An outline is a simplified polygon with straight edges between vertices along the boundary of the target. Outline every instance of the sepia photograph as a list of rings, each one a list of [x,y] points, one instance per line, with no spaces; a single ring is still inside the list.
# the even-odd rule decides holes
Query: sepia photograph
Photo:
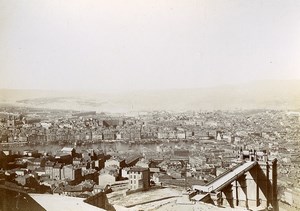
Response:
[[[300,211],[300,0],[26,0],[0,0],[0,211],[90,211],[231,211]]]

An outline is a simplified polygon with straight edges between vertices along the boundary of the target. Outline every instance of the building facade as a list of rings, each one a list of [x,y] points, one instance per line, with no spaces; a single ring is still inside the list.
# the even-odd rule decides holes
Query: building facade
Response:
[[[149,168],[143,168],[133,167],[135,168],[131,168],[128,173],[129,179],[129,189],[132,190],[146,190],[150,188],[150,173]]]

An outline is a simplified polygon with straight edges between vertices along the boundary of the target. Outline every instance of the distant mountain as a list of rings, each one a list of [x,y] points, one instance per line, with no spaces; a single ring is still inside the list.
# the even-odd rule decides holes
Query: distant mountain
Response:
[[[76,110],[95,110],[99,112],[103,111],[114,112],[122,112],[146,110],[172,110],[176,111],[195,110],[212,110],[219,109],[223,110],[242,109],[285,109],[300,110],[300,80],[283,80],[281,81],[258,81],[240,85],[234,85],[220,86],[209,88],[187,89],[154,90],[148,91],[115,92],[103,93],[96,92],[54,91],[26,90],[0,90],[0,103],[7,103],[17,105],[44,108],[62,108]]]

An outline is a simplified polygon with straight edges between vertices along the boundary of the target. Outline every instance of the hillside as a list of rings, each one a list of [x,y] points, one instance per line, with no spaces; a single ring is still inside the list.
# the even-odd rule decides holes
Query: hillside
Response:
[[[2,103],[43,108],[61,108],[79,110],[90,110],[114,112],[122,112],[146,110],[172,110],[176,111],[193,110],[212,110],[219,109],[223,110],[240,109],[300,109],[300,81],[296,80],[290,81],[260,81],[239,85],[231,85],[206,88],[190,89],[151,90],[145,91],[117,92],[107,92],[109,93],[76,91],[51,91],[29,90],[0,90],[0,102]]]

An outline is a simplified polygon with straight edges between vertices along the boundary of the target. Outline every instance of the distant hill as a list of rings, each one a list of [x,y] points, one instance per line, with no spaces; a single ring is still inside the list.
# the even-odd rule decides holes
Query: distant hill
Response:
[[[147,91],[116,92],[102,93],[98,92],[52,91],[28,90],[0,90],[0,103],[7,103],[17,105],[46,108],[61,108],[79,110],[90,110],[114,112],[122,112],[146,110],[172,110],[176,111],[195,110],[212,110],[219,109],[223,110],[242,109],[285,109],[300,110],[300,80],[283,80],[281,81],[258,81],[240,85],[219,86],[210,88],[186,89],[155,90]]]

